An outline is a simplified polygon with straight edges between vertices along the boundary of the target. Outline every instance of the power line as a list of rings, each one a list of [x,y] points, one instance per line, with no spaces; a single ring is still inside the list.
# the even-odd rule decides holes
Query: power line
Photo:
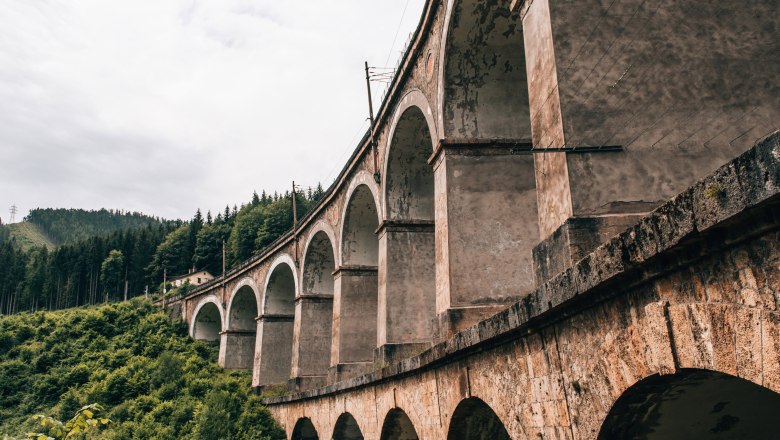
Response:
[[[394,37],[391,47],[386,60],[384,64],[387,65],[391,56],[393,52],[393,49],[399,33],[409,4],[409,0],[407,0],[403,10],[402,15],[399,21]]]

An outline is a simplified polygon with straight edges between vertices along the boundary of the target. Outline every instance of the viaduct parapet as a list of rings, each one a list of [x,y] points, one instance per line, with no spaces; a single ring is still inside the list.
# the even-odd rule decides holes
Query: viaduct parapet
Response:
[[[780,208],[780,82],[780,42],[775,1],[713,2],[702,0],[600,2],[545,0],[429,0],[374,124],[322,200],[300,223],[259,255],[221,277],[165,304],[189,323],[193,338],[220,342],[220,366],[253,370],[253,385],[261,390],[284,384],[290,395],[265,401],[292,439],[705,438],[773,438],[766,427],[780,408]]]

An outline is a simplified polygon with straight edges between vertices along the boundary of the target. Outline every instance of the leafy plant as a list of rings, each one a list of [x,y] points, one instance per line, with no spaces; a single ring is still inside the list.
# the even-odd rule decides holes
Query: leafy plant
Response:
[[[101,426],[109,425],[110,421],[108,418],[99,418],[94,416],[99,412],[103,410],[102,405],[95,403],[80,408],[72,418],[64,423],[52,417],[41,415],[32,416],[34,420],[38,420],[41,426],[45,427],[46,433],[28,433],[28,439],[41,440],[62,440],[77,437]]]

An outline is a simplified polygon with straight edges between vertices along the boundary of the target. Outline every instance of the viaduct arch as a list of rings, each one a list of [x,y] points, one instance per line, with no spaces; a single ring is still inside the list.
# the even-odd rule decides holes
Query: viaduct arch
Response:
[[[320,221],[312,230],[304,247],[301,289],[295,301],[295,317],[294,322],[291,389],[309,389],[325,385],[330,364],[333,327],[333,302],[335,286],[334,274],[336,267],[337,256],[335,235],[331,227],[325,221]]]
[[[431,110],[426,98],[419,90],[414,90],[404,97],[394,116],[385,150],[382,195],[385,201],[382,224],[378,227],[379,249],[378,333],[376,362],[388,364],[417,353],[430,346],[435,318],[435,288],[434,179],[432,166],[427,162],[434,150],[433,137],[436,131],[432,123]]]
[[[241,280],[228,298],[225,322],[225,329],[221,332],[220,353],[220,367],[231,369],[252,369],[254,365],[254,354],[256,342],[259,297],[256,284],[250,276]]]
[[[198,303],[195,309],[190,326],[190,333],[191,337],[197,340],[202,340],[210,342],[219,341],[224,321],[224,312],[220,300],[214,295],[209,295]]]
[[[337,381],[345,377],[353,376],[368,370],[373,362],[373,351],[376,346],[377,335],[378,275],[379,245],[376,234],[380,219],[380,206],[377,188],[368,172],[362,172],[355,177],[347,191],[343,210],[340,249],[340,265],[335,272],[333,332],[332,337],[331,362],[329,377],[331,381]]]
[[[260,386],[276,384],[287,381],[290,377],[290,369],[292,358],[295,304],[296,292],[298,292],[298,280],[295,269],[296,265],[292,257],[287,254],[281,254],[271,264],[266,276],[261,313],[257,320],[257,337],[254,362],[254,383]]]

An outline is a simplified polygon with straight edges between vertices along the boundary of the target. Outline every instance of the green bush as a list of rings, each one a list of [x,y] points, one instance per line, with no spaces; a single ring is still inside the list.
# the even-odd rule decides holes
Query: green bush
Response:
[[[251,372],[224,371],[216,366],[218,351],[216,346],[191,340],[183,322],[171,323],[161,310],[140,299],[123,303],[90,308],[85,307],[54,312],[25,313],[0,317],[0,400],[0,439],[4,434],[21,438],[26,432],[38,429],[30,417],[38,412],[64,420],[84,405],[93,402],[105,407],[105,415],[113,422],[86,438],[129,439],[229,438],[234,439],[284,439],[284,434],[276,425],[257,397],[249,395]]]

